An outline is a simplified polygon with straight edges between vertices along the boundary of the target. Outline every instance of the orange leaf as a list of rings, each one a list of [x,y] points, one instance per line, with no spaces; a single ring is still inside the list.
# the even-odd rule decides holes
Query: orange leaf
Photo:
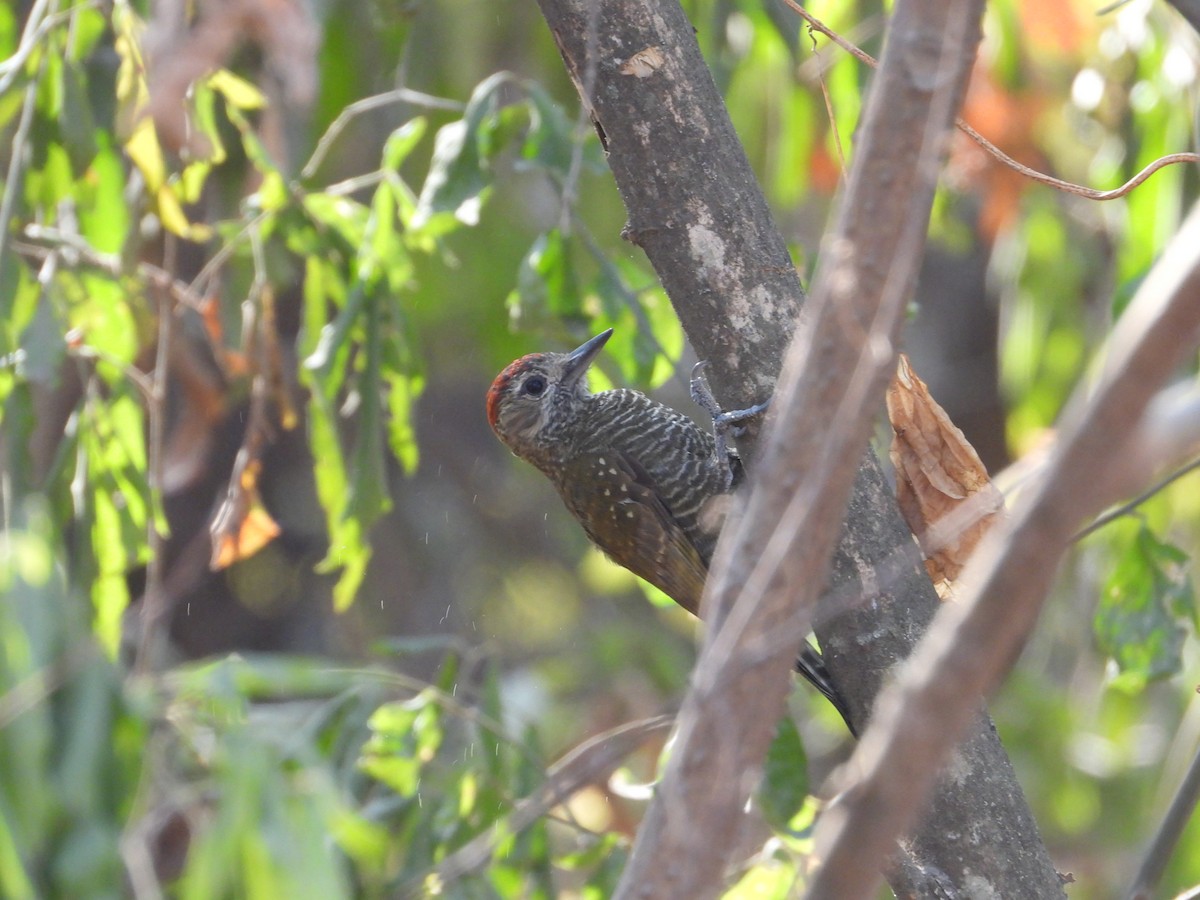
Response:
[[[900,355],[896,376],[887,392],[887,409],[894,433],[890,454],[897,476],[897,496],[903,516],[916,537],[926,558],[926,568],[944,600],[950,595],[950,583],[957,577],[972,551],[1003,510],[1003,497],[989,479],[987,472],[973,448],[929,393],[926,385],[913,371],[906,356]]]
[[[216,571],[254,555],[279,535],[282,530],[263,506],[257,487],[257,480],[261,465],[258,460],[249,460],[231,480],[227,495],[212,524],[211,535],[213,550],[209,566]]]
[[[250,558],[282,533],[280,527],[261,504],[251,507],[243,518],[235,533],[224,533],[214,536],[214,549],[211,566],[215,570],[223,569],[239,561]]]

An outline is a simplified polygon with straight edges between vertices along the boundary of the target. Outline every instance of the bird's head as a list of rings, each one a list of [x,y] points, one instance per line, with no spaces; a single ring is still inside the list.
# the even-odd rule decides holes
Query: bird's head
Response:
[[[502,442],[519,457],[536,460],[566,436],[565,425],[571,421],[589,395],[586,380],[586,372],[612,334],[611,328],[594,337],[570,353],[536,353],[525,356],[508,365],[494,380],[487,394],[487,412],[489,423]]]

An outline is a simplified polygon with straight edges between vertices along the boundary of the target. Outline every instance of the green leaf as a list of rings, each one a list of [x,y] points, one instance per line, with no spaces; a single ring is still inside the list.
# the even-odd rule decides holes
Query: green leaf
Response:
[[[478,223],[481,205],[490,180],[484,173],[477,152],[473,135],[466,120],[461,120],[442,127],[437,133],[431,167],[421,191],[412,227],[418,231],[431,222],[436,214],[448,213],[463,224],[474,225]]]
[[[67,58],[73,62],[83,61],[90,55],[107,32],[109,24],[104,14],[94,8],[79,6],[72,11],[72,21],[68,33],[69,44],[67,50]]]
[[[323,389],[332,397],[336,393],[344,377],[344,363],[349,353],[352,330],[359,325],[359,317],[367,301],[361,284],[356,284],[349,292],[346,302],[333,321],[321,327],[315,348],[303,363],[303,367],[316,373],[322,384]]]
[[[22,377],[48,388],[57,385],[61,372],[61,366],[66,354],[66,342],[62,325],[51,302],[39,303],[33,320],[21,335],[20,344],[23,351],[20,367]]]
[[[96,633],[109,653],[115,656],[119,645],[121,616],[130,601],[124,575],[134,566],[144,564],[149,558],[147,532],[152,506],[147,478],[143,408],[127,393],[119,393],[106,403],[92,397],[85,402],[80,428],[80,451],[87,476],[86,508],[76,514],[90,526],[87,546],[95,564],[95,575],[91,587],[96,619]]]
[[[477,86],[461,119],[442,127],[437,134],[430,168],[419,196],[411,227],[417,230],[425,228],[440,214],[449,214],[463,224],[474,225],[478,223],[480,209],[491,182],[486,156],[481,154],[481,139],[490,154],[497,149],[492,145],[494,125],[486,126],[485,121],[496,115],[499,89],[512,77],[504,73],[498,73],[486,79]]]
[[[522,149],[522,157],[561,176],[566,176],[570,170],[576,146],[573,137],[573,126],[559,105],[537,84],[531,82],[525,84],[533,116]]]
[[[326,514],[326,523],[329,535],[329,550],[317,567],[318,572],[342,570],[333,592],[335,609],[342,612],[352,604],[369,562],[371,553],[359,519],[344,514],[348,488],[348,477],[337,430],[336,416],[329,398],[314,379],[308,379],[314,393],[308,410],[309,440],[314,462],[314,473],[319,501]]]
[[[366,299],[364,352],[365,365],[356,382],[359,406],[355,416],[356,434],[350,495],[346,508],[347,514],[358,519],[363,533],[367,533],[374,522],[391,508],[383,446],[384,425],[382,415],[381,393],[383,388],[380,371],[381,342],[379,308],[382,298],[373,296]]]
[[[569,243],[559,229],[553,229],[538,236],[520,264],[517,276],[517,286],[509,295],[506,301],[513,321],[524,322],[527,318],[535,321],[547,317],[583,319],[582,297],[570,251]]]
[[[722,896],[722,900],[783,900],[794,895],[800,876],[795,867],[774,859],[766,859],[751,868]]]
[[[330,308],[344,305],[346,288],[338,267],[330,261],[320,256],[311,254],[306,257],[303,290],[304,303],[303,310],[303,327],[297,342],[297,350],[303,361],[303,367],[307,370],[319,371],[325,364],[331,348],[324,348],[322,356],[316,357],[316,364],[311,366],[309,360],[315,356],[323,336]]]
[[[1185,618],[1195,622],[1196,610],[1194,587],[1186,571],[1187,555],[1177,547],[1158,540],[1144,523],[1139,521],[1132,536],[1118,552],[1114,568],[1105,585],[1094,622],[1096,637],[1101,649],[1115,660],[1121,673],[1140,682],[1167,677],[1179,673],[1185,631],[1178,620]]]
[[[64,144],[75,172],[82,173],[87,169],[97,152],[96,130],[88,95],[85,75],[80,64],[69,61],[64,65],[63,80],[63,98],[59,119],[59,126]]]
[[[394,172],[398,170],[424,136],[427,128],[427,121],[422,117],[415,117],[391,133],[385,145],[382,157],[382,166],[384,170]]]
[[[362,204],[350,199],[321,193],[304,195],[302,206],[305,211],[322,231],[329,229],[341,238],[347,248],[357,250],[363,243],[370,214],[370,210]]]
[[[759,805],[767,822],[778,830],[786,830],[789,823],[804,804],[809,790],[806,753],[798,730],[790,715],[784,715],[779,721],[775,736],[768,751],[758,794]]]
[[[215,165],[223,163],[227,157],[226,149],[217,124],[216,113],[215,94],[210,80],[205,79],[196,82],[192,87],[192,112],[191,123],[197,134],[202,135],[208,143],[207,161]]]
[[[130,227],[131,214],[125,199],[126,182],[124,166],[119,153],[112,148],[110,138],[102,133],[98,151],[92,160],[89,176],[80,183],[78,189],[80,230],[91,246],[103,253],[117,254],[124,248]]]
[[[8,57],[15,51],[20,34],[16,17],[16,5],[2,5],[0,9],[0,56]]]
[[[384,376],[388,391],[388,435],[390,449],[402,467],[406,475],[414,475],[419,459],[419,450],[413,418],[415,404],[424,387],[423,376],[411,376],[389,369]]]

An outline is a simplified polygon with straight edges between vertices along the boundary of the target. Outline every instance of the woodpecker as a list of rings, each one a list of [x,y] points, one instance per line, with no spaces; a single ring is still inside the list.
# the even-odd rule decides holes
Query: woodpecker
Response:
[[[589,392],[585,375],[613,332],[609,328],[569,353],[532,353],[513,362],[496,377],[487,394],[487,418],[496,435],[516,456],[534,465],[550,480],[591,541],[616,562],[657,587],[694,615],[698,615],[705,581],[731,492],[736,490],[744,474],[739,456],[722,439],[730,417],[719,413],[711,402],[715,435],[700,428],[691,418],[632,389]],[[795,668],[833,703],[854,733],[847,708],[831,682],[819,653],[806,642]]]

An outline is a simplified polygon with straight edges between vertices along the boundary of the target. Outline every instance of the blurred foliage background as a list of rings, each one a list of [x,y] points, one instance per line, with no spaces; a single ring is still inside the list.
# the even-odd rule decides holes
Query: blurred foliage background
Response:
[[[0,896],[18,897],[608,896],[616,881],[663,743],[663,729],[559,803],[523,816],[520,798],[537,797],[553,761],[588,738],[673,708],[689,676],[695,624],[590,549],[541,475],[509,457],[486,427],[482,397],[496,371],[525,351],[567,348],[608,325],[617,329],[593,382],[637,385],[690,412],[684,375],[694,359],[642,253],[619,239],[624,215],[597,144],[534,3],[400,0],[166,2],[19,0],[0,9],[0,395],[3,472],[0,550]],[[1040,629],[992,709],[1059,868],[1074,875],[1073,897],[1115,897],[1125,886],[1200,740],[1192,560],[1196,556],[1200,502],[1193,473],[1080,542],[1065,567]],[[1102,204],[1030,184],[959,135],[942,182],[908,339],[915,366],[994,471],[1051,441],[1054,417],[1197,192],[1196,168],[1165,168],[1124,199]],[[1159,155],[1196,148],[1198,36],[1169,5],[1139,0],[1102,13],[1088,4],[996,0],[963,117],[1023,164],[1097,188],[1114,188]],[[871,73],[773,0],[688,0],[698,37],[803,276],[811,272]],[[802,888],[815,789],[848,748],[833,711],[800,688],[768,765],[761,818],[729,897],[785,897]],[[808,9],[872,53],[880,51],[886,6],[823,0]],[[1163,896],[1200,881],[1200,822],[1193,820],[1167,875]]]

